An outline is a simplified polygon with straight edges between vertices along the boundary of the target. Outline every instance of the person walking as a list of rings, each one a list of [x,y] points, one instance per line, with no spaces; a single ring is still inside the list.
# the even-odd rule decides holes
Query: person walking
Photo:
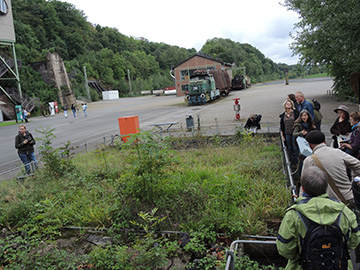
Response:
[[[71,109],[73,113],[74,119],[76,116],[76,108],[74,104],[72,104],[71,107]]]
[[[331,197],[333,197],[351,207],[354,207],[354,198],[351,186],[351,182],[347,173],[347,168],[351,171],[353,176],[360,176],[360,160],[357,159],[339,149],[328,147],[325,143],[325,136],[321,131],[313,130],[305,137],[310,147],[313,151],[313,154],[305,159],[303,163],[302,173],[306,172],[307,169],[312,166],[316,166],[327,172],[329,179],[329,185],[326,193]]]
[[[67,118],[67,106],[65,103],[63,107],[64,113],[65,118]]]
[[[84,116],[87,116],[87,105],[85,102],[83,105],[82,103],[82,107],[84,114]]]
[[[28,113],[26,109],[24,107],[23,112],[23,119],[27,124],[28,120]]]
[[[30,162],[34,163],[35,168],[37,168],[37,161],[34,152],[34,146],[36,142],[32,135],[28,130],[27,132],[26,126],[23,124],[19,126],[19,130],[18,134],[15,138],[15,148],[18,149],[18,153],[19,157],[25,166],[26,174],[30,174],[31,171],[30,166]]]
[[[317,167],[311,165],[303,173],[301,179],[301,185],[303,192],[294,205],[288,208],[282,221],[277,236],[276,244],[279,254],[289,260],[285,269],[353,269],[349,250],[356,248],[360,242],[360,233],[355,214],[347,206],[340,202],[330,198],[326,193],[328,186],[328,177],[326,173]]]

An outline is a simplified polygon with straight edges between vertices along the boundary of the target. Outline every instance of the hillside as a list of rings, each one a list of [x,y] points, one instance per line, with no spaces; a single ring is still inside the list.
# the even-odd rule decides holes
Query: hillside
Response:
[[[57,100],[57,95],[52,86],[45,85],[38,72],[33,69],[31,63],[44,60],[47,52],[57,52],[64,61],[68,72],[71,78],[72,88],[77,97],[85,95],[83,67],[86,66],[88,79],[101,81],[105,89],[118,89],[121,97],[129,95],[128,73],[130,73],[132,88],[135,94],[145,89],[155,89],[173,85],[168,69],[196,53],[196,49],[187,49],[162,43],[156,43],[143,39],[137,39],[123,35],[117,29],[91,24],[87,19],[83,12],[77,9],[71,4],[54,0],[12,0],[16,39],[16,50],[17,56],[21,63],[20,73],[22,89],[26,95],[39,97],[43,101]],[[288,65],[275,63],[270,59],[266,58],[260,51],[249,44],[242,44],[226,39],[213,38],[203,45],[201,51],[229,63],[234,63],[240,67],[246,67],[246,71],[253,83],[284,78],[284,69]],[[98,100],[98,95],[95,91],[91,91],[92,100]],[[4,55],[6,51],[2,48],[0,54]],[[8,83],[5,87],[16,87]]]

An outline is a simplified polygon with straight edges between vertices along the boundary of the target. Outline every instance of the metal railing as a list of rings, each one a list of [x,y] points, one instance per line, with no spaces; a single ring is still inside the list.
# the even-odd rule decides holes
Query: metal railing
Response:
[[[226,266],[225,270],[235,270],[235,258],[237,251],[238,253],[238,248],[239,244],[264,244],[275,245],[276,243],[276,237],[256,236],[250,236],[253,238],[266,239],[268,240],[236,240],[231,243],[230,248],[230,249],[226,251]]]
[[[226,251],[226,266],[225,270],[235,270],[235,259],[238,252],[238,244],[269,244],[273,245],[276,244],[276,237],[260,236],[249,236],[253,238],[267,239],[265,240],[236,240],[231,243],[230,249]],[[282,155],[283,165],[285,173],[288,179],[288,184],[290,188],[292,202],[294,203],[297,197],[296,187],[293,180],[289,157],[288,154],[287,149],[284,142],[281,137],[281,133],[279,133],[280,143],[281,143]]]
[[[184,137],[203,136],[226,135],[233,135],[243,129],[244,123],[241,122],[237,123],[222,125],[216,120],[214,125],[201,125],[197,123],[191,130],[182,127],[181,125],[171,128],[171,131],[163,130],[160,132],[154,128],[152,132],[161,136],[168,137]],[[84,153],[95,150],[97,147],[112,145],[117,141],[121,141],[121,136],[118,134],[112,134],[85,141],[84,143],[76,144],[71,144],[70,147],[71,152],[75,154]],[[4,170],[0,172],[0,181],[10,180],[19,177],[27,177],[24,174],[24,164],[19,166],[13,167]],[[279,129],[279,122],[267,122],[262,124],[262,129],[257,131],[259,133],[276,133]],[[38,161],[41,160],[41,156],[37,153],[36,157]],[[61,149],[58,153],[62,154]],[[41,164],[39,164],[40,168]]]

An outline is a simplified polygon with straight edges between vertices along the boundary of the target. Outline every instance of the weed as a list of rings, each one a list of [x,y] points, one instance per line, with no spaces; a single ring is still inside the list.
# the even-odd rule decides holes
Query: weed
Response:
[[[71,155],[69,145],[70,147],[70,142],[65,143],[61,149],[54,149],[52,146],[52,140],[56,137],[53,132],[56,129],[51,129],[48,127],[45,129],[43,128],[39,130],[35,130],[44,136],[41,138],[36,138],[41,141],[42,141],[42,145],[39,147],[41,156],[42,155],[41,159],[44,163],[44,169],[47,174],[54,176],[61,177],[67,172],[74,170],[74,166],[70,162]],[[63,158],[60,155],[60,150],[62,150]]]

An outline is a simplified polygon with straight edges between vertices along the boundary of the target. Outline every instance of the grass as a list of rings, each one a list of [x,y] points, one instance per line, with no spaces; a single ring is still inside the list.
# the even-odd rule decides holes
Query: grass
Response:
[[[5,122],[0,122],[0,127],[5,126],[13,125],[18,124],[16,121],[3,121]]]
[[[304,78],[318,78],[325,77],[329,77],[329,74],[327,73],[320,73],[318,74],[308,75],[301,77]]]
[[[22,185],[14,181],[0,183],[0,226],[10,231],[27,231],[27,235],[36,235],[39,241],[44,239],[56,239],[64,226],[111,228],[114,237],[123,243],[131,243],[135,236],[128,233],[138,229],[134,223],[147,228],[146,221],[153,225],[153,230],[196,232],[202,234],[202,242],[212,233],[224,233],[227,238],[234,239],[244,234],[276,235],[276,228],[267,225],[281,219],[285,210],[291,202],[290,197],[281,168],[281,156],[277,141],[270,138],[246,136],[233,137],[230,139],[216,138],[212,140],[204,137],[189,139],[172,139],[168,141],[160,141],[146,133],[136,135],[131,142],[110,148],[102,149],[71,159],[52,162],[52,166],[63,166],[61,170],[44,166],[44,170],[38,172],[34,178],[27,179]],[[150,213],[156,207],[158,217],[137,213]],[[152,241],[150,235],[145,241]],[[170,252],[168,248],[160,252]],[[95,256],[103,256],[101,252]],[[147,252],[152,249],[152,243]]]

